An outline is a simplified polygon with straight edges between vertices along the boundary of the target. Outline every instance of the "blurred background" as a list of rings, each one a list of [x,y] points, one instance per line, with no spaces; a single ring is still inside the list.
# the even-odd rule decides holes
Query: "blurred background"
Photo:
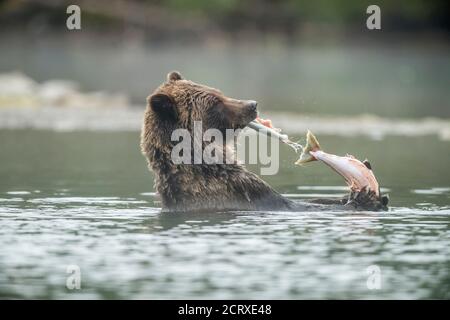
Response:
[[[368,113],[385,117],[450,117],[450,35],[449,2],[444,0],[429,1],[423,0],[375,1],[381,9],[381,30],[368,30],[366,26],[367,8],[374,1],[358,0],[281,1],[267,0],[260,1],[212,0],[105,1],[2,0],[0,4],[0,72],[18,71],[37,82],[59,79],[75,81],[80,91],[104,91],[126,95],[130,104],[143,107],[147,95],[163,81],[170,70],[180,70],[186,78],[219,88],[229,96],[259,100],[261,110],[283,111],[311,114],[356,115]],[[81,30],[68,30],[66,26],[66,8],[71,4],[77,4],[81,9]]]

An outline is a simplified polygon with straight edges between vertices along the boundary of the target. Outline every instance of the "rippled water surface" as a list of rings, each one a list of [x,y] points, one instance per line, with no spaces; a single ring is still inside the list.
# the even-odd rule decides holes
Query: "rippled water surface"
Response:
[[[138,149],[138,133],[57,133],[42,131],[0,131],[0,296],[11,298],[335,298],[450,298],[450,176],[448,172],[449,144],[432,136],[415,138],[387,137],[380,142],[358,137],[353,138],[319,137],[323,148],[340,155],[349,152],[360,158],[369,157],[383,189],[391,195],[391,210],[384,213],[360,212],[345,213],[327,212],[248,212],[193,214],[160,214],[155,201],[152,178]],[[315,196],[339,196],[345,193],[342,180],[326,167],[316,164],[303,168],[292,166],[295,156],[289,149],[282,147],[281,169],[277,175],[263,178],[281,192],[297,199]],[[67,267],[77,265],[81,272],[81,290],[66,289]],[[368,289],[368,269],[381,271],[381,289]],[[258,166],[249,167],[259,174]]]

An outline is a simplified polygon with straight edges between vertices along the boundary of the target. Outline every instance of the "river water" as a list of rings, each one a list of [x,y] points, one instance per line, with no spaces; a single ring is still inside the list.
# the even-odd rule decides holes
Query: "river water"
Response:
[[[364,137],[320,136],[321,146],[328,151],[337,154],[351,153],[360,158],[369,158],[384,191],[391,195],[390,212],[375,213],[371,212],[247,212],[188,214],[161,214],[155,201],[153,178],[139,152],[139,132],[58,132],[39,130],[0,130],[0,296],[4,298],[193,298],[258,298],[262,299],[333,298],[373,298],[377,299],[450,298],[450,177],[448,173],[449,145],[433,135],[412,137],[388,136],[375,140]],[[283,194],[299,200],[315,196],[339,196],[345,193],[344,182],[328,168],[317,163],[304,168],[294,167],[295,154],[287,147],[281,146],[281,165],[278,175],[262,177]],[[66,285],[74,268],[79,271],[81,288],[69,289]],[[248,166],[252,170],[259,173],[259,166]]]

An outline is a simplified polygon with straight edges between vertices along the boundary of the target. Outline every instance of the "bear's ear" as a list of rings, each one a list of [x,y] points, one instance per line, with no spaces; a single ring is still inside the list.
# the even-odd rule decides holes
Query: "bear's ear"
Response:
[[[183,78],[181,74],[177,71],[173,71],[169,73],[168,72],[167,79],[168,82],[173,81],[182,80]]]
[[[170,96],[166,94],[159,93],[151,95],[148,99],[148,102],[153,111],[157,114],[164,119],[169,119],[176,120],[178,115],[175,102],[173,100]]]

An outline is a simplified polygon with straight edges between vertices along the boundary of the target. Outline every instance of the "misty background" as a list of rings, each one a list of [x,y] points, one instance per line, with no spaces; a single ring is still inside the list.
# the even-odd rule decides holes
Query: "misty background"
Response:
[[[260,111],[278,111],[301,114],[354,115],[371,114],[389,118],[450,117],[450,111],[450,21],[447,16],[449,6],[447,1],[340,1],[228,1],[222,0],[200,1],[196,0],[142,1],[41,1],[9,0],[0,2],[0,72],[18,71],[38,82],[56,79],[65,79],[77,82],[81,91],[101,91],[126,95],[132,105],[143,108],[147,96],[162,82],[169,71],[178,70],[188,79],[219,88],[227,95],[237,98],[258,100]],[[81,7],[81,30],[68,30],[66,26],[66,7],[75,3]],[[381,30],[368,30],[366,26],[367,8],[371,4],[377,4],[381,9]]]

